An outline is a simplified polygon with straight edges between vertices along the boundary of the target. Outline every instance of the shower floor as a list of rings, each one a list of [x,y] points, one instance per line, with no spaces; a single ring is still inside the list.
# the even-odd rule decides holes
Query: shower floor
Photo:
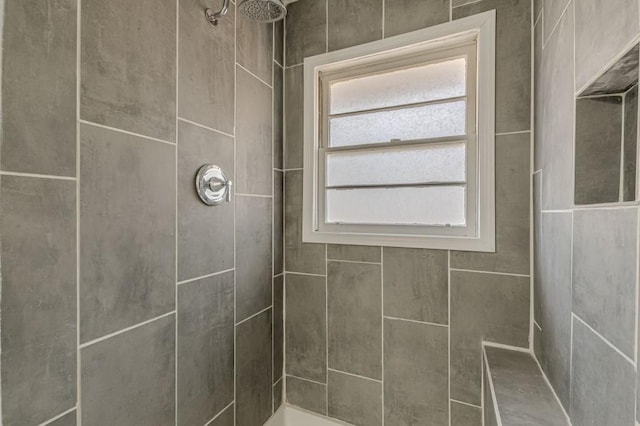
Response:
[[[347,423],[331,420],[321,416],[296,408],[290,406],[282,405],[272,417],[266,422],[264,426],[344,426],[349,424]]]

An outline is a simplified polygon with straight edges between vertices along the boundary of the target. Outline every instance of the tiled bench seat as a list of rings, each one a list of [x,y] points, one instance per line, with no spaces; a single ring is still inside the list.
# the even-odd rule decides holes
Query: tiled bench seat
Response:
[[[485,346],[484,351],[484,388],[485,426],[569,426],[570,424],[564,412],[545,379],[538,365],[530,353],[512,350]]]

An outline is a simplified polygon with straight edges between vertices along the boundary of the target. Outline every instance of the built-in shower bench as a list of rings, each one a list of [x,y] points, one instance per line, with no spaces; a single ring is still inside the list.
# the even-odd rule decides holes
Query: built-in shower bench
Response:
[[[484,346],[484,388],[485,426],[566,426],[570,424],[551,388],[545,379],[537,363],[530,353],[488,346]]]

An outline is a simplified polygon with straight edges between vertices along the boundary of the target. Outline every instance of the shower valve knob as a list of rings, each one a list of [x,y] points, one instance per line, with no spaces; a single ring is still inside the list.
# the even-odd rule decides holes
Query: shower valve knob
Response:
[[[201,167],[198,172],[196,178],[196,190],[201,200],[208,206],[216,206],[222,203],[231,201],[232,181],[228,179],[223,170],[217,166],[208,164]]]

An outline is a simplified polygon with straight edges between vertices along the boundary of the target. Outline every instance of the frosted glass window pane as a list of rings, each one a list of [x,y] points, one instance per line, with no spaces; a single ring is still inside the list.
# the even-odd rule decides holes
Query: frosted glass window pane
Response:
[[[335,114],[408,104],[462,96],[466,95],[466,58],[460,58],[454,60],[352,79],[333,83],[330,87],[331,97],[330,114]]]
[[[353,152],[341,152],[327,154],[327,186],[354,185],[397,184],[416,183],[465,181],[466,161],[466,143],[437,144],[415,147],[392,148]]]
[[[434,104],[417,107],[338,117],[330,118],[330,147],[387,142],[394,140],[411,140],[462,135],[465,135],[466,119],[466,100],[439,104]]]
[[[380,188],[327,190],[327,223],[375,224],[387,224],[456,225],[465,225],[465,188],[461,186],[441,186],[422,187]]]

